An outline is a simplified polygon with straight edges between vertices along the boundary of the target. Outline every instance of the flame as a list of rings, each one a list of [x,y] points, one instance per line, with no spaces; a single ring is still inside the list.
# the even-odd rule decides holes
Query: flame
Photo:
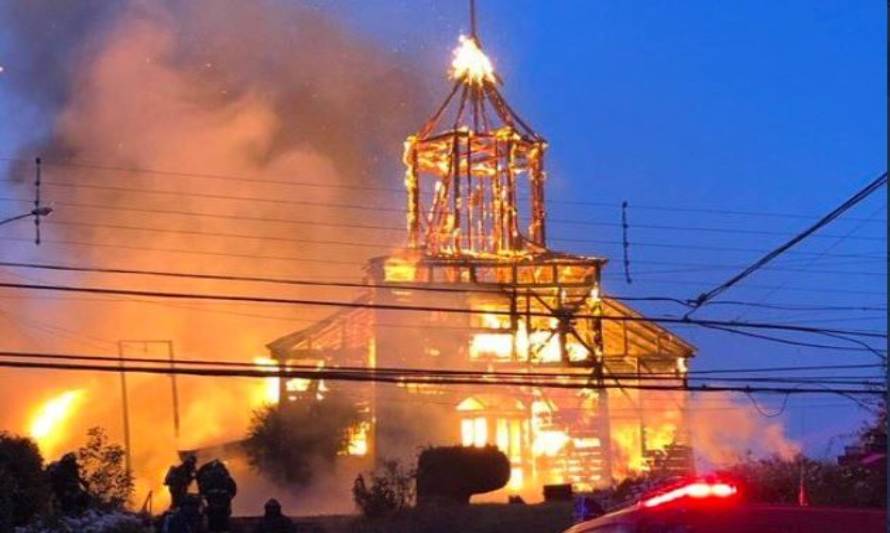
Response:
[[[371,428],[369,422],[362,422],[349,429],[349,438],[346,451],[347,455],[356,456],[365,456],[368,452],[368,435]]]
[[[472,336],[469,349],[470,358],[474,360],[488,358],[507,360],[513,356],[514,340],[513,336],[509,331],[509,318],[503,315],[495,314],[482,314],[480,326],[494,330],[504,330],[504,333],[479,333]],[[517,360],[528,361],[530,353],[534,355],[535,360],[544,363],[552,363],[561,362],[561,352],[558,334],[554,335],[550,329],[528,332],[524,322],[520,322],[517,327],[515,342]],[[566,344],[566,350],[569,361],[584,361],[588,356],[586,348],[579,343],[569,340]],[[552,329],[556,327],[555,321],[551,325]]]
[[[384,266],[385,280],[395,282],[409,282],[415,280],[417,267],[415,262],[397,257],[394,257],[387,260]]]
[[[267,405],[279,403],[279,381],[278,377],[270,377],[262,379],[262,387],[254,396],[254,404],[262,404]],[[277,372],[278,365],[277,361],[267,357],[256,357],[253,361],[255,365],[264,371],[273,373]]]
[[[82,399],[85,393],[84,389],[73,389],[65,392],[47,401],[35,412],[29,427],[29,434],[37,443],[42,453],[47,456],[52,456],[52,452],[65,436],[64,429],[66,423],[73,413],[76,406]]]
[[[462,445],[468,447],[472,446],[479,447],[483,447],[487,444],[488,440],[487,421],[485,417],[476,417],[474,418],[466,418],[461,420],[461,429]]]
[[[632,424],[614,424],[611,429],[611,436],[613,443],[613,450],[617,451],[616,472],[619,476],[627,476],[632,474],[641,472],[646,469],[646,463],[642,453],[639,427]]]
[[[451,75],[453,79],[464,79],[469,83],[480,84],[484,81],[492,82],[495,80],[493,67],[491,62],[488,57],[484,54],[473,37],[468,37],[461,35],[459,39],[460,45],[454,50]]]
[[[565,431],[553,430],[540,430],[535,437],[533,444],[533,453],[537,456],[542,456],[554,457],[562,451],[570,439]]]

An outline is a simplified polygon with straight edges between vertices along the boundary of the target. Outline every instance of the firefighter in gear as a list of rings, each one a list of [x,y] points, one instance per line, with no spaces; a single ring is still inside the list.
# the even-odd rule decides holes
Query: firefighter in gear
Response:
[[[267,501],[265,505],[265,513],[263,518],[254,531],[254,533],[296,533],[296,526],[289,518],[283,515],[280,503],[274,498]]]
[[[188,455],[180,465],[170,467],[166,475],[164,483],[168,488],[171,498],[171,509],[179,508],[188,492],[188,488],[195,477],[196,459],[194,455]]]
[[[206,504],[205,511],[207,518],[208,532],[220,532],[229,531],[229,519],[231,515],[231,501],[237,493],[237,486],[224,464],[217,459],[203,465],[198,469],[196,477],[199,491]]]
[[[185,494],[181,499],[177,507],[167,512],[163,520],[160,530],[161,533],[202,533],[201,498],[196,494]]]
[[[83,513],[89,505],[90,498],[84,482],[81,477],[75,453],[67,453],[58,461],[48,465],[47,471],[52,492],[62,514],[71,516]]]

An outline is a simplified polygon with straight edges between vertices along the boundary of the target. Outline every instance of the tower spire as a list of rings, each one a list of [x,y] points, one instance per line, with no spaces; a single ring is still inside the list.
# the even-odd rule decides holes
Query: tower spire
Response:
[[[470,37],[478,43],[477,25],[476,18],[476,5],[475,0],[469,0],[469,6],[470,28]]]
[[[433,256],[498,256],[509,257],[546,252],[544,196],[544,151],[547,143],[509,106],[499,89],[501,81],[479,43],[475,0],[469,0],[470,36],[461,36],[448,73],[454,84],[445,100],[418,132],[407,139],[404,155],[409,245]],[[527,208],[520,204],[519,194],[528,194]],[[520,230],[520,221],[528,220],[527,233]]]

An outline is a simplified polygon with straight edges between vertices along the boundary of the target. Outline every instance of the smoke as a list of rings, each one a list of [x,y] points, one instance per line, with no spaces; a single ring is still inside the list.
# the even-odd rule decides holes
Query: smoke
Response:
[[[403,227],[399,196],[377,189],[401,187],[401,141],[419,125],[431,101],[416,80],[436,78],[364,36],[348,31],[317,9],[278,0],[79,1],[13,0],[0,3],[0,56],[7,71],[0,77],[0,95],[21,104],[18,114],[0,128],[13,128],[19,160],[46,159],[44,198],[56,211],[44,224],[44,246],[4,240],[2,257],[105,266],[306,278],[356,279],[364,260],[395,248],[404,234],[342,226],[369,225]],[[0,300],[0,337],[9,348],[115,354],[120,339],[171,340],[177,357],[243,362],[265,353],[265,344],[325,316],[319,309],[149,302],[107,297],[92,299],[3,291]],[[156,510],[165,506],[166,493],[160,483],[177,450],[221,444],[243,438],[253,409],[264,403],[261,380],[179,378],[181,434],[173,434],[170,379],[164,377],[128,375],[133,458],[137,476],[137,506],[153,490]],[[54,456],[81,443],[88,427],[102,424],[118,442],[122,437],[119,378],[115,375],[4,371],[0,376],[0,427],[27,432],[29,420],[41,402],[72,388],[86,391],[75,415],[56,431],[65,434],[49,452]],[[750,407],[724,399],[728,409],[718,411],[709,403],[689,399],[688,432],[701,466],[724,464],[747,451],[789,454],[796,450],[778,421],[765,420]],[[9,270],[3,278],[59,281],[80,284],[348,300],[352,293],[230,283],[158,281],[141,278],[50,275]],[[351,469],[340,470],[285,502],[287,513],[348,511]],[[638,406],[617,396],[612,405],[623,419],[614,423],[613,440],[625,465],[643,461]],[[646,435],[646,447],[668,445],[683,424],[675,399],[656,399],[643,414],[653,431]],[[256,513],[267,496],[283,497],[279,488],[249,472],[243,463],[231,464],[240,487],[235,513]],[[426,420],[412,422],[413,404],[392,401],[384,407],[418,437],[390,436],[412,448],[426,434],[446,433]],[[4,194],[30,200],[31,165],[17,162],[0,188]],[[161,343],[133,343],[125,355],[169,356]],[[30,239],[33,231],[27,223],[17,230],[5,229],[1,238]],[[393,345],[415,346],[406,327],[393,336]],[[458,339],[452,334],[435,345],[452,347],[456,358]],[[410,457],[417,451],[389,449],[392,456]],[[356,241],[379,247],[330,245]],[[148,194],[130,189],[170,191],[175,194]],[[255,201],[227,200],[221,196],[261,198]],[[363,204],[368,210],[336,207]],[[197,217],[169,212],[214,214]]]
[[[755,456],[776,455],[789,460],[801,451],[800,445],[789,439],[785,432],[785,426],[781,417],[769,418],[758,411],[753,404],[739,400],[726,393],[710,393],[705,397],[692,398],[688,417],[692,443],[695,449],[700,470],[706,471],[731,465],[750,454]]]
[[[362,36],[346,30],[319,10],[280,1],[239,2],[234,0],[90,2],[19,1],[0,5],[0,22],[10,31],[1,54],[9,67],[2,79],[7,96],[27,105],[31,133],[17,135],[19,160],[46,159],[44,199],[54,205],[55,215],[44,224],[45,244],[36,252],[20,242],[4,248],[4,259],[27,258],[109,266],[288,276],[358,278],[361,264],[372,253],[382,254],[399,243],[391,232],[348,230],[326,223],[402,225],[396,210],[336,209],[332,205],[398,206],[399,199],[374,187],[399,187],[401,140],[419,124],[427,99],[409,62]],[[36,295],[22,300],[3,299],[0,327],[11,345],[63,351],[113,352],[119,339],[171,340],[179,357],[246,361],[265,352],[264,344],[324,315],[319,310],[148,303],[124,299],[49,299]],[[156,509],[165,496],[159,484],[176,451],[242,438],[252,409],[262,404],[261,381],[179,379],[181,436],[172,434],[169,379],[132,374],[128,379],[138,504],[153,489]],[[2,426],[24,431],[38,403],[66,389],[85,388],[85,401],[66,426],[64,444],[76,447],[90,425],[104,425],[112,436],[122,436],[118,377],[4,372],[0,401],[12,407],[0,416]],[[152,282],[151,288],[320,297],[309,290],[271,289],[243,284]],[[30,195],[31,166],[17,162],[0,188],[25,199]],[[51,278],[80,284],[134,286],[146,280],[79,275]],[[382,243],[378,249],[310,243],[306,241],[359,241]],[[158,214],[158,210],[212,214],[217,217]],[[123,189],[156,189],[177,194],[145,194]],[[137,343],[131,357],[159,345]],[[261,197],[259,201],[226,200],[219,196]],[[262,239],[213,236],[208,234],[259,235]],[[263,218],[299,220],[306,223],[266,222]],[[349,299],[349,293],[327,293],[326,298]],[[189,174],[226,176],[233,179],[201,178]],[[45,275],[27,273],[26,279],[47,280]],[[30,228],[21,228],[19,238],[30,238]],[[21,271],[4,274],[20,282]],[[5,297],[22,298],[21,293],[4,292]]]

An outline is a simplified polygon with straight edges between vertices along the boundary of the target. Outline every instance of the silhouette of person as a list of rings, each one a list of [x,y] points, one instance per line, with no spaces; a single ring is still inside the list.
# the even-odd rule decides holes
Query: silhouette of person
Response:
[[[282,514],[281,504],[273,498],[266,502],[265,507],[265,513],[261,521],[254,530],[254,533],[296,533],[296,526],[290,519]]]
[[[171,498],[171,509],[179,508],[188,492],[188,488],[195,477],[196,459],[194,455],[190,455],[185,458],[180,465],[171,466],[168,471],[165,478],[164,483],[168,488]]]
[[[161,533],[200,533],[202,529],[201,500],[197,494],[186,494],[180,501],[178,506],[171,511],[169,511],[164,519]]]
[[[76,455],[72,453],[67,453],[58,461],[48,465],[47,472],[53,496],[58,504],[62,514],[71,516],[83,513],[89,505],[89,495],[86,489],[86,485],[81,477]]]
[[[231,515],[231,501],[237,493],[237,486],[224,464],[218,460],[214,460],[201,466],[197,471],[196,478],[200,494],[206,503],[205,513],[207,517],[208,530],[212,532],[229,531],[229,519]]]

